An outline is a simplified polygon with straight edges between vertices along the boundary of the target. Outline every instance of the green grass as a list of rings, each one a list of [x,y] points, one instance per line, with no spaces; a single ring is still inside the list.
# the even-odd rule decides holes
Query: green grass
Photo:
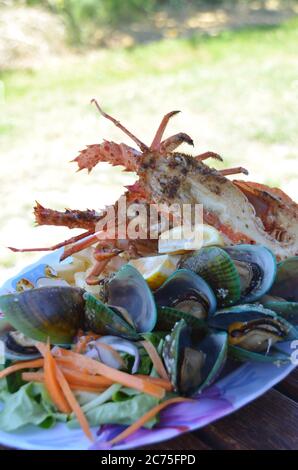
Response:
[[[97,209],[114,200],[120,195],[124,184],[133,181],[133,177],[105,165],[99,166],[90,176],[82,172],[76,175],[74,166],[68,163],[84,145],[100,141],[104,138],[129,142],[118,130],[97,115],[89,103],[92,97],[97,97],[105,109],[112,113],[143,140],[149,142],[162,115],[172,109],[182,109],[182,113],[171,122],[168,132],[187,131],[194,139],[196,153],[210,149],[221,153],[225,159],[225,166],[247,166],[252,179],[279,185],[293,197],[298,196],[296,146],[298,131],[297,103],[298,99],[298,20],[294,19],[278,27],[261,27],[223,33],[217,37],[199,36],[188,39],[166,40],[128,49],[108,50],[81,56],[72,56],[34,71],[6,71],[0,77],[4,105],[0,118],[0,149],[1,155],[0,194],[3,208],[0,212],[1,245],[34,245],[47,244],[70,236],[64,229],[48,228],[32,229],[32,204],[36,198],[45,204],[59,209],[67,206],[80,208],[93,207]],[[8,265],[29,260],[31,255],[10,255],[3,247],[0,251],[0,263]]]

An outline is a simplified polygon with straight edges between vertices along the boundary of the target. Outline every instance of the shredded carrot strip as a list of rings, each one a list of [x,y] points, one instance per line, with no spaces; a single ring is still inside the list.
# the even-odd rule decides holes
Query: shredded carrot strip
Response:
[[[45,386],[53,402],[59,410],[63,413],[69,414],[71,412],[71,408],[68,402],[65,397],[57,379],[57,366],[55,360],[52,355],[50,349],[50,345],[48,342],[47,346],[41,343],[37,343],[36,346],[41,353],[44,357],[44,368]]]
[[[92,441],[94,440],[89,424],[80,406],[71,390],[71,389],[63,373],[60,368],[56,364],[56,369],[57,379],[60,386],[72,410],[76,416],[84,432],[88,438]]]
[[[109,386],[113,384],[113,381],[104,377],[99,376],[95,376],[89,375],[85,373],[80,372],[61,366],[60,368],[68,381],[72,383],[74,383],[78,385],[97,386]]]
[[[139,377],[150,382],[159,386],[163,388],[167,391],[171,391],[173,390],[173,386],[171,382],[169,380],[161,379],[163,378],[153,377],[141,374],[135,374],[136,377]]]
[[[25,372],[23,373],[22,374],[22,379],[25,381],[29,382],[33,381],[38,382],[44,382],[44,372]]]
[[[90,376],[94,376],[98,375],[96,372],[86,369],[86,367],[82,367],[75,364],[72,358],[64,356],[60,357],[56,355],[56,350],[52,350],[52,353],[55,357],[57,364],[77,372],[80,373],[86,374]],[[112,380],[111,383],[115,383]]]
[[[141,344],[144,348],[152,361],[153,365],[160,377],[168,381],[169,380],[168,375],[161,359],[156,349],[151,342],[147,341],[140,341]]]
[[[155,416],[162,410],[168,406],[175,403],[186,402],[190,402],[194,400],[181,397],[176,397],[165,401],[154,407],[146,413],[139,419],[134,423],[119,434],[114,438],[108,442],[109,445],[113,445],[125,439],[142,427],[147,422]]]
[[[105,391],[109,386],[98,387],[94,386],[88,386],[77,384],[69,384],[72,391],[73,390],[82,391],[94,393],[101,393]]]
[[[77,369],[84,369],[96,374],[101,375],[111,380],[115,383],[118,383],[123,385],[140,391],[161,399],[165,396],[165,389],[154,384],[148,381],[110,367],[97,361],[65,349],[59,348],[55,348],[52,354],[56,357],[61,357],[65,356],[71,358],[72,360],[69,364]]]
[[[45,385],[50,395],[56,406],[59,404],[59,409],[63,402],[65,402],[69,411],[68,412],[73,411],[87,437],[91,440],[94,440],[87,420],[75,397],[72,392],[70,387],[61,369],[60,369],[51,353],[49,340],[46,346],[42,343],[37,343],[36,346],[43,355],[45,359],[44,364]]]
[[[107,389],[110,385],[102,385],[104,386],[96,385],[88,385],[72,383],[69,383],[71,389],[73,390],[86,391],[95,393],[99,393],[102,392]],[[27,382],[35,382],[44,383],[44,373],[42,372],[26,372],[22,374],[22,379]]]
[[[14,372],[24,369],[35,368],[39,368],[43,366],[44,364],[44,360],[45,359],[42,358],[38,359],[29,361],[19,362],[8,367],[2,371],[0,373],[0,379],[2,379]]]

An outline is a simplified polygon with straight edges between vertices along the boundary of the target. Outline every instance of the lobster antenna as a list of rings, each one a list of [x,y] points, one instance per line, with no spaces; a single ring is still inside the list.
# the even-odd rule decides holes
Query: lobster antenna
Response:
[[[96,99],[92,99],[90,103],[95,104],[95,105],[101,115],[112,122],[115,126],[119,128],[135,142],[142,151],[143,152],[147,151],[150,149],[133,134],[127,129],[117,120],[108,114],[103,111]]]

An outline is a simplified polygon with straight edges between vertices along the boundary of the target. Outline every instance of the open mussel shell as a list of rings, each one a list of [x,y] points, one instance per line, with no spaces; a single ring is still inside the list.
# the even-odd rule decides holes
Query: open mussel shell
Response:
[[[272,252],[266,248],[260,245],[250,245],[242,244],[224,248],[232,259],[240,277],[241,291],[240,303],[246,303],[253,302],[259,299],[268,292],[271,288],[275,278],[277,268],[276,259]]]
[[[22,333],[29,338],[45,342],[49,337],[51,344],[71,344],[77,330],[83,327],[84,313],[84,305],[83,290],[72,287],[61,287],[53,286],[27,290],[22,292],[4,295],[0,297],[0,309],[4,314],[6,319],[14,328]]]
[[[229,334],[229,345],[234,357],[237,352],[239,357],[248,360],[254,360],[274,362],[277,358],[274,352],[274,345],[278,342],[289,341],[298,338],[298,332],[295,327],[274,312],[259,305],[246,304],[229,308],[218,311],[209,321],[209,326],[221,330],[226,330]]]
[[[224,332],[217,332],[208,334],[204,331],[198,332],[188,326],[182,318],[175,326],[169,335],[165,337],[162,354],[165,365],[171,381],[176,391],[180,394],[185,396],[189,396],[199,392],[212,383],[221,370],[225,362],[227,354],[227,334]]]
[[[85,328],[90,330],[99,335],[114,335],[129,339],[137,340],[139,339],[139,335],[133,324],[129,323],[128,318],[124,316],[124,309],[118,308],[104,303],[100,300],[89,293],[84,293],[85,303]]]
[[[21,333],[15,330],[10,323],[6,320],[4,316],[0,316],[0,341],[4,349],[4,353],[5,359],[13,361],[30,360],[41,356],[38,350],[34,346],[34,342],[28,338],[27,338]]]
[[[147,283],[137,269],[130,265],[127,264],[122,267],[110,281],[106,287],[107,303],[116,307],[126,309],[137,332],[143,333],[152,331],[156,323],[157,317],[157,313],[156,306],[153,295]]]
[[[13,361],[22,361],[34,359],[40,357],[40,353],[34,345],[34,341],[33,341],[26,337],[22,333],[15,331],[9,331],[0,335],[0,341],[2,341],[4,348],[5,359]]]
[[[38,287],[42,287],[38,285],[38,284],[41,279],[58,279],[56,271],[53,268],[46,264],[39,264],[24,274],[21,274],[13,279],[12,284],[12,288],[18,292],[21,292],[25,290],[32,289]]]
[[[277,267],[277,274],[273,285],[269,293],[273,296],[277,296],[291,302],[298,302],[298,256],[287,259],[279,263]]]
[[[298,326],[298,302],[276,301],[268,301],[270,302],[263,303],[263,306],[275,312],[280,316],[284,318],[293,325]]]
[[[198,318],[205,318],[215,312],[217,304],[215,295],[207,283],[199,276],[195,273],[187,269],[179,269],[173,273],[155,293],[155,299],[158,306],[163,307],[170,307],[175,309],[192,315]]]
[[[240,281],[239,275],[234,263],[228,253],[222,248],[215,246],[211,246],[209,247],[204,247],[190,255],[185,255],[180,262],[179,267],[189,269],[201,276],[211,287],[217,299],[218,306],[221,307],[232,305],[238,302],[241,294]]]

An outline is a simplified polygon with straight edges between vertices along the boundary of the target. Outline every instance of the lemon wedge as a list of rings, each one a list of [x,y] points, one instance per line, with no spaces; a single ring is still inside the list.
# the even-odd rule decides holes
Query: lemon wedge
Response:
[[[161,286],[166,279],[176,270],[178,263],[181,257],[177,255],[167,255],[160,255],[156,256],[139,258],[134,260],[131,260],[129,264],[133,266],[142,274],[144,278],[147,282],[150,288],[154,290]]]
[[[162,254],[166,253],[179,254],[185,253],[186,251],[199,249],[205,246],[209,246],[216,245],[223,246],[224,244],[221,234],[212,226],[205,224],[198,224],[190,231],[186,229],[189,227],[181,226],[177,226],[161,234],[158,243],[158,251]]]

